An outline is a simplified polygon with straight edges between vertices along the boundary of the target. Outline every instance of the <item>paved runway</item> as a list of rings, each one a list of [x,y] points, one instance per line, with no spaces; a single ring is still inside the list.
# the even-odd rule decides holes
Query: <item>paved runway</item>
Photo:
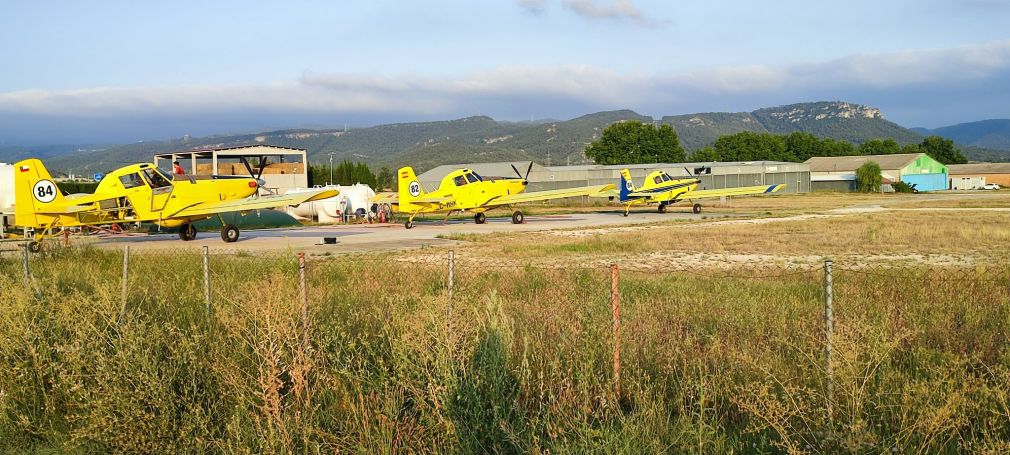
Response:
[[[649,223],[679,220],[695,220],[707,217],[739,216],[739,214],[706,213],[699,215],[677,212],[662,214],[654,212],[634,212],[628,217],[623,217],[620,211],[541,216],[527,216],[525,224],[513,225],[508,217],[489,217],[486,224],[477,225],[471,219],[450,221],[443,225],[440,221],[415,221],[413,228],[408,230],[401,224],[382,224],[315,226],[242,231],[239,241],[228,245],[221,240],[219,231],[199,232],[195,241],[182,242],[176,234],[163,234],[117,238],[106,238],[95,241],[96,247],[119,248],[128,243],[135,250],[155,249],[167,250],[199,249],[206,245],[212,250],[225,250],[264,251],[277,250],[309,251],[313,253],[333,253],[396,250],[438,245],[451,245],[457,241],[436,238],[441,234],[483,233],[529,231]],[[337,237],[336,245],[322,245],[322,237]]]

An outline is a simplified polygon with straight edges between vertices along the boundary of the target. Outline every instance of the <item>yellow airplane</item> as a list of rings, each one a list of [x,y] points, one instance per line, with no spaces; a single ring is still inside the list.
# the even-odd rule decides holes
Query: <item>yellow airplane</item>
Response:
[[[766,185],[706,190],[696,190],[701,181],[696,178],[674,178],[665,172],[660,170],[654,171],[647,175],[642,186],[636,189],[628,169],[621,169],[621,187],[619,191],[619,200],[625,207],[624,216],[628,216],[631,206],[658,203],[658,209],[659,213],[666,213],[667,206],[682,200],[688,200],[693,204],[692,209],[695,214],[701,213],[702,207],[700,203],[693,203],[695,199],[755,194],[773,193],[785,188],[786,184]]]
[[[185,241],[196,239],[196,229],[191,222],[218,216],[222,223],[221,237],[227,244],[239,239],[239,230],[234,224],[225,224],[219,214],[225,212],[241,212],[290,205],[336,196],[338,192],[333,189],[299,193],[293,195],[252,197],[263,183],[252,178],[216,178],[209,180],[198,180],[188,177],[172,180],[150,163],[129,165],[108,173],[101,181],[93,194],[64,197],[40,159],[29,159],[15,163],[15,225],[32,232],[33,239],[29,244],[29,250],[36,252],[42,248],[40,242],[58,228],[117,223],[152,222],[164,227],[179,227],[179,237]]]
[[[525,177],[512,165],[518,177],[483,177],[469,169],[459,169],[451,172],[442,179],[437,190],[429,193],[423,190],[411,166],[398,169],[398,195],[397,212],[411,214],[404,225],[408,230],[413,227],[413,220],[416,215],[426,213],[445,213],[446,220],[453,212],[469,211],[474,213],[474,220],[478,225],[486,222],[485,212],[494,208],[522,203],[581,196],[597,196],[601,193],[615,188],[611,184],[524,193],[528,183],[527,179],[533,163],[531,162]],[[524,222],[524,214],[516,208],[512,214],[512,222],[517,225]]]

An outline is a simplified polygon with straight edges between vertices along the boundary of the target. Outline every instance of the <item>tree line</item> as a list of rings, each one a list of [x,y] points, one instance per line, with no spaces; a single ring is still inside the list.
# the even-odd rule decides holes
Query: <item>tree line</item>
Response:
[[[376,174],[364,163],[344,160],[332,168],[332,173],[329,165],[309,165],[308,179],[309,186],[330,184],[343,185],[352,185],[358,183],[367,184],[377,191],[388,189],[395,190],[396,176],[394,172],[383,165]]]
[[[967,158],[954,145],[953,141],[939,136],[927,136],[921,143],[901,145],[893,139],[872,139],[857,145],[845,141],[828,138],[820,138],[810,133],[796,132],[784,135],[746,131],[722,136],[712,145],[699,149],[688,156],[673,128],[666,124],[658,126],[637,121],[623,121],[609,125],[600,137],[586,147],[584,154],[598,164],[629,164],[692,161],[696,162],[717,161],[772,161],[803,162],[812,157],[831,156],[883,155],[905,153],[925,153],[943,164],[961,164],[967,162]]]

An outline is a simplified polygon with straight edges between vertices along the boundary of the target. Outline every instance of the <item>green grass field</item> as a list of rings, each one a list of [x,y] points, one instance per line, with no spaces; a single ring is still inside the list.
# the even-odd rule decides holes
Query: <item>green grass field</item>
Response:
[[[409,262],[374,255],[318,258],[307,265],[307,314],[300,305],[297,263],[293,253],[267,256],[240,254],[211,256],[212,307],[205,306],[200,255],[133,254],[126,311],[121,320],[121,252],[58,249],[31,260],[33,279],[26,285],[19,256],[3,256],[0,277],[0,450],[15,453],[143,452],[302,453],[494,453],[959,452],[1005,453],[1010,447],[1010,356],[1006,347],[1010,323],[1010,272],[1005,268],[876,267],[838,263],[834,274],[835,324],[830,392],[825,359],[822,270],[771,266],[727,270],[695,269],[620,272],[621,396],[614,389],[610,270],[603,267],[502,266],[489,257],[458,255],[452,301],[447,300],[446,265],[440,253]]]

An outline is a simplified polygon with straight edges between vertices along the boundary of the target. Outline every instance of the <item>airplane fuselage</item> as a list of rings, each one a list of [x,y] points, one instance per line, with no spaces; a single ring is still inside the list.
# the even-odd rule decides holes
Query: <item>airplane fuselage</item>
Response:
[[[502,196],[522,193],[527,188],[527,181],[519,178],[483,177],[468,169],[458,169],[445,176],[436,190],[429,193],[424,193],[422,198],[433,200],[443,199],[436,204],[411,204],[405,199],[400,201],[399,208],[400,212],[423,213],[436,213],[452,211],[468,211],[479,213],[488,210],[487,204]],[[421,188],[407,190],[421,196]]]
[[[197,180],[191,177],[181,176],[173,180],[149,163],[142,163],[123,167],[107,174],[100,183],[93,194],[64,197],[62,205],[81,208],[73,213],[33,213],[29,211],[17,211],[16,223],[21,226],[39,229],[52,226],[65,227],[127,222],[152,222],[164,227],[176,227],[209,216],[187,217],[176,217],[172,215],[185,208],[208,201],[222,201],[247,198],[258,191],[257,180],[249,178],[236,178]],[[56,185],[47,179],[37,182],[33,191],[45,192],[45,188],[39,191],[39,186]]]

